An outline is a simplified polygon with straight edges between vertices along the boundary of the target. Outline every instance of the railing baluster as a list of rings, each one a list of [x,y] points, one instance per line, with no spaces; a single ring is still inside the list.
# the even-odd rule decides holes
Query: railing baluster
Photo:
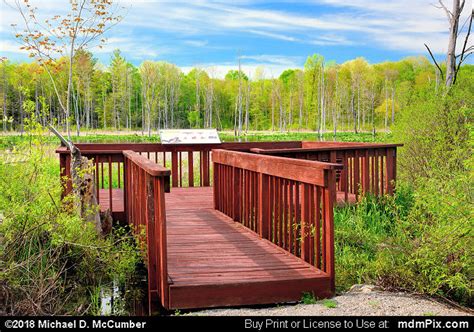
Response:
[[[301,258],[301,238],[298,238],[299,231],[301,227],[300,220],[301,222],[301,215],[300,194],[300,184],[299,182],[295,182],[295,215],[294,234],[295,256],[300,256]]]
[[[379,172],[379,152],[376,148],[374,152],[375,166],[374,176],[375,190],[375,195],[378,196],[380,192]]]
[[[315,223],[314,227],[315,229],[314,233],[315,245],[315,260],[314,264],[317,268],[321,268],[321,260],[320,262],[321,248],[320,240],[321,234],[321,188],[319,187],[315,187],[316,192],[315,195]]]
[[[97,202],[100,203],[100,193],[99,176],[99,155],[96,155],[94,159],[95,159],[95,179],[96,183],[95,184],[96,190]]]
[[[289,180],[289,189],[288,187],[289,194],[288,201],[289,199],[289,204],[288,225],[288,251],[291,253],[295,254],[293,241],[294,242],[293,232],[294,232],[293,228],[294,222],[294,196],[293,192],[294,188],[294,184],[293,181]]]
[[[283,224],[283,248],[287,250],[289,250],[288,239],[288,180],[284,179],[283,180],[283,212],[282,216]]]
[[[188,151],[188,186],[190,187],[194,187],[194,166],[193,155],[193,151]]]
[[[121,188],[121,171],[120,162],[117,162],[118,174],[118,188]]]
[[[171,154],[172,159],[171,162],[172,163],[171,168],[172,186],[174,187],[178,187],[178,158],[177,153],[176,151],[172,151]]]
[[[182,166],[182,152],[180,152],[182,151],[178,152],[179,160],[179,187],[183,187],[183,183]]]
[[[384,195],[384,158],[384,152],[385,151],[381,150],[380,157],[380,183],[381,181],[380,190],[380,194],[383,195]]]
[[[109,186],[109,206],[111,213],[113,210],[113,198],[112,189],[113,185],[112,168],[112,160],[110,155],[109,154],[108,163],[108,168]]]

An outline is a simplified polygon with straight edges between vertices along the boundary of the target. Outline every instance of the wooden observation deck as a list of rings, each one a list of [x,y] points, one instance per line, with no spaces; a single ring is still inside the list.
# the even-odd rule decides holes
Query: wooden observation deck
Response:
[[[114,219],[129,223],[140,237],[141,228],[145,228],[147,249],[146,262],[148,269],[148,297],[150,310],[157,302],[166,309],[214,307],[299,301],[305,291],[321,298],[333,295],[335,290],[333,209],[336,204],[355,203],[361,193],[370,192],[376,195],[393,193],[396,175],[396,145],[330,142],[254,142],[198,145],[166,145],[149,143],[127,144],[77,144],[83,155],[94,160],[97,192],[101,210],[111,209]],[[66,148],[58,148],[62,177],[70,175],[70,157]],[[71,183],[66,181],[64,195],[71,191]]]

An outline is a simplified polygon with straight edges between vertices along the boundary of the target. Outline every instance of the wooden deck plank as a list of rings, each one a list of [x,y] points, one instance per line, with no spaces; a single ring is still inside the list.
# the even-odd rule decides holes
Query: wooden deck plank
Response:
[[[179,308],[190,308],[282,302],[299,300],[305,291],[315,292],[316,296],[329,296],[329,279],[326,274],[274,245],[225,215],[214,209],[212,187],[200,188],[172,188],[166,199],[168,246],[168,274],[173,282],[170,286],[170,309]]]

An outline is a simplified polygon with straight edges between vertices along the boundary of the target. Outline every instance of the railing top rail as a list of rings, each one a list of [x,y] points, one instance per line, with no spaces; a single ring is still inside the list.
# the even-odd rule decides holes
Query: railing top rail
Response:
[[[251,152],[259,154],[271,155],[276,154],[298,153],[313,152],[331,151],[350,150],[373,149],[382,148],[391,148],[403,146],[403,144],[384,144],[362,143],[352,143],[354,144],[334,145],[330,145],[318,147],[289,148],[275,149],[268,149],[254,148],[250,149]]]
[[[269,175],[326,187],[328,179],[325,175],[326,170],[342,169],[343,165],[340,164],[280,157],[264,155],[258,155],[252,153],[217,149],[213,151],[212,158],[213,162],[257,172]]]
[[[152,176],[170,176],[172,171],[159,165],[145,157],[140,155],[132,150],[126,150],[122,152],[124,156],[133,162]]]
[[[101,151],[105,151],[110,154],[114,151],[120,151],[131,150],[137,152],[160,152],[183,151],[209,151],[213,149],[247,150],[254,148],[297,148],[303,146],[301,141],[263,141],[259,142],[225,142],[218,144],[166,144],[166,145],[159,143],[79,143],[75,144],[83,153],[98,153]],[[65,147],[59,147],[55,152],[60,154],[64,153],[68,153],[68,149]]]
[[[372,142],[346,141],[309,141],[303,140],[302,143],[303,148],[306,145],[312,147],[312,146],[316,147],[337,146],[368,146],[375,145],[373,146],[384,145],[395,145],[400,146],[404,144],[394,143],[376,143]]]
[[[87,150],[79,149],[81,150],[81,154],[88,155],[122,155],[124,150]],[[61,147],[55,150],[56,153],[61,154],[69,153],[69,149],[65,147]]]

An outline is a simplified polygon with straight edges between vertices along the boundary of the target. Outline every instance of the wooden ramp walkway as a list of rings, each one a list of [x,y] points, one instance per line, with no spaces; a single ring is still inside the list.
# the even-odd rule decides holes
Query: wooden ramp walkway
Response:
[[[213,193],[210,187],[198,188],[172,188],[170,193],[166,194],[166,205],[168,248],[168,273],[170,281],[170,308],[189,308],[286,302],[300,300],[304,292],[312,292],[317,296],[330,296],[330,280],[328,275],[270,242],[261,238],[255,233],[213,208]]]
[[[267,240],[213,208],[213,187],[197,187],[195,188],[171,188],[171,192],[165,194],[166,210],[169,294],[169,309],[179,309],[274,303],[299,301],[304,292],[314,293],[318,298],[331,296],[329,276],[325,273]],[[113,189],[113,214],[123,213],[123,190]],[[109,207],[108,190],[101,190],[100,201],[101,210],[105,210]]]

